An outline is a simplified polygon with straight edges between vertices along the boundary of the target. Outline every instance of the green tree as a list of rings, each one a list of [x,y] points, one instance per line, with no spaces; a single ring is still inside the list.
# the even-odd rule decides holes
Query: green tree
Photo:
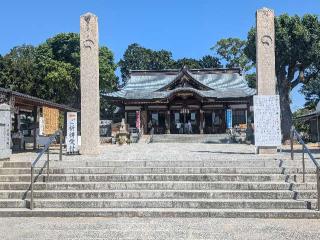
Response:
[[[210,55],[206,55],[200,59],[199,62],[201,68],[221,68],[222,66],[220,60],[216,57]]]
[[[185,66],[189,68],[190,69],[197,69],[201,68],[200,62],[198,60],[191,58],[181,58],[183,59],[178,59],[174,64],[174,68],[178,68],[176,69],[183,68]]]
[[[300,108],[302,109],[299,109],[294,112],[293,113],[293,123],[295,127],[298,132],[309,133],[310,131],[310,124],[308,124],[302,119],[297,118],[310,112],[309,111],[309,110],[305,108]]]
[[[119,62],[122,78],[122,79],[125,84],[130,74],[130,70],[161,70],[170,68],[173,66],[172,53],[168,51],[164,50],[156,51],[151,49],[145,48],[136,43],[132,43],[134,44],[129,45],[124,54],[123,57]]]
[[[6,55],[1,59],[2,65],[1,76],[0,83],[1,87],[9,88],[16,91],[20,91],[24,93],[33,93],[36,86],[34,85],[35,73],[35,54],[36,52],[34,47],[30,45],[24,45],[15,47]]]
[[[290,91],[300,83],[306,83],[314,73],[317,70],[313,68],[315,59],[319,59],[320,49],[320,26],[318,18],[316,15],[307,14],[302,17],[296,15],[291,17],[285,14],[275,18],[275,42],[277,89],[280,96],[280,103],[282,116],[281,123],[282,132],[284,141],[290,138],[290,129],[292,125],[292,113],[290,107]],[[245,51],[249,59],[256,63],[255,27],[249,31],[247,44]]]
[[[305,95],[306,103],[305,102],[305,107],[309,109],[314,109],[318,103],[320,99],[320,74],[318,74],[318,76],[309,80],[306,84],[303,85],[300,91],[302,93]]]
[[[99,51],[99,82],[100,92],[103,93],[110,92],[115,90],[118,89],[119,81],[118,77],[115,75],[115,71],[117,67],[117,66],[114,61],[114,56],[112,52],[106,47],[101,47]],[[112,114],[115,108],[115,106],[111,104],[105,98],[101,97],[100,100],[100,115],[101,119],[106,119],[112,117]]]
[[[80,41],[79,34],[73,33],[62,33],[48,39],[37,47],[26,45],[16,47],[3,57],[0,58],[0,86],[8,88],[38,97],[50,100],[58,103],[65,104],[78,108],[80,107]],[[118,85],[118,79],[115,74],[115,70],[117,66],[114,62],[114,58],[112,52],[106,47],[101,47],[99,53],[100,91],[105,92],[115,90]]]
[[[216,54],[220,60],[226,62],[225,67],[230,68],[240,67],[245,73],[245,79],[247,80],[249,87],[254,88],[256,87],[256,76],[255,72],[252,72],[253,64],[251,60],[250,60],[245,53],[246,41],[242,40],[238,38],[227,38],[225,39],[221,39],[210,49],[216,51]]]
[[[249,71],[252,67],[252,63],[249,58],[248,58],[244,52],[245,47],[247,42],[238,38],[225,38],[227,39],[222,39],[217,42],[216,45],[210,49],[216,51],[217,54],[220,59],[226,62],[226,67],[229,68],[239,67],[245,71]]]

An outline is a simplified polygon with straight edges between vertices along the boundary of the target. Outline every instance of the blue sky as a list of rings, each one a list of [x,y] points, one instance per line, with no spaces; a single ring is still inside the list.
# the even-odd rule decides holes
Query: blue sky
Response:
[[[36,45],[44,41],[48,38],[62,32],[79,32],[79,16],[89,11],[99,16],[100,44],[108,46],[114,53],[116,60],[120,59],[128,45],[135,42],[149,48],[170,50],[175,58],[188,57],[199,58],[207,54],[212,54],[211,48],[220,38],[233,37],[246,38],[248,30],[255,24],[255,11],[259,8],[266,6],[275,10],[276,16],[285,13],[302,15],[306,13],[320,14],[320,0],[314,0],[190,0],[112,0],[13,0],[1,0],[0,54],[5,55],[12,47],[23,44],[31,44]],[[299,94],[297,87],[292,94],[293,103],[291,108],[295,109],[303,105],[304,97]]]

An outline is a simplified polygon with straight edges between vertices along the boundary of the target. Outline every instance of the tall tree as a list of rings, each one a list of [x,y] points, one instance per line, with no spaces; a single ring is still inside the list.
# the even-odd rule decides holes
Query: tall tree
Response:
[[[168,51],[164,50],[156,51],[151,49],[145,48],[136,43],[129,45],[124,54],[122,59],[119,62],[122,78],[122,79],[125,84],[130,74],[130,70],[159,70],[171,68],[173,64],[172,53]]]
[[[220,59],[226,62],[226,67],[228,68],[239,67],[246,71],[251,70],[252,66],[250,59],[248,58],[244,52],[244,49],[246,45],[246,41],[242,40],[238,38],[225,38],[227,39],[222,39],[217,42],[216,45],[210,49],[216,51],[217,54]]]
[[[30,93],[33,92],[36,86],[34,85],[35,73],[35,55],[36,51],[34,47],[30,45],[23,45],[21,46],[15,47],[6,55],[2,59],[2,67],[0,83],[1,87],[9,88],[13,90],[18,91]]]
[[[189,68],[190,69],[197,69],[201,68],[200,62],[198,60],[191,58],[181,58],[183,59],[178,59],[174,64],[174,68],[178,68],[177,69],[181,68],[185,66]]]
[[[222,66],[220,60],[216,57],[210,55],[206,55],[200,59],[199,62],[201,68],[221,68]]]
[[[290,91],[300,83],[306,83],[314,73],[317,70],[313,68],[315,59],[319,59],[320,51],[320,24],[317,16],[315,15],[307,14],[302,17],[296,16],[289,16],[285,14],[275,18],[275,42],[277,89],[280,96],[280,103],[282,116],[281,121],[283,140],[289,139],[290,135],[290,129],[292,125],[292,113],[290,107]],[[247,45],[244,51],[253,62],[256,62],[255,29],[254,27],[249,31]]]
[[[305,107],[309,109],[314,109],[319,102],[320,100],[320,74],[318,74],[318,77],[311,79],[305,84],[302,87],[300,92],[304,94],[306,100]],[[320,71],[320,68],[319,69]]]
[[[42,44],[36,47],[27,45],[19,46],[14,48],[6,55],[0,59],[0,86],[15,90],[38,97],[47,99],[58,103],[70,105],[79,108],[80,106],[80,41],[79,34],[73,33],[62,33],[48,39]],[[100,88],[101,92],[111,91],[116,89],[118,85],[118,79],[115,74],[115,70],[117,66],[114,62],[114,58],[112,52],[106,47],[101,47],[99,52]]]

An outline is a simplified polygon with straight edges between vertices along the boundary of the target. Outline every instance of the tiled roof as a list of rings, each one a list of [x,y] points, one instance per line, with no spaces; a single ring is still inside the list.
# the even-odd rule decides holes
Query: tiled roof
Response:
[[[8,89],[0,87],[0,93],[4,93],[7,94],[12,95],[17,98],[20,98],[21,100],[28,101],[34,105],[35,106],[46,106],[58,109],[64,111],[71,111],[78,112],[81,110],[77,109],[76,109],[66,105],[54,103],[54,102],[42,99],[25,94]]]
[[[173,92],[182,91],[192,91],[203,97],[214,98],[234,98],[251,96],[255,94],[256,90],[248,87],[247,83],[243,76],[240,72],[220,71],[215,72],[213,68],[206,71],[202,70],[185,70],[185,68],[181,70],[161,71],[158,72],[154,71],[138,71],[133,73],[124,88],[119,91],[105,94],[106,97],[125,99],[160,99],[169,97]],[[201,90],[186,88],[177,88],[173,90],[160,90],[164,87],[177,79],[183,71],[186,71],[193,79],[201,84],[213,90]]]

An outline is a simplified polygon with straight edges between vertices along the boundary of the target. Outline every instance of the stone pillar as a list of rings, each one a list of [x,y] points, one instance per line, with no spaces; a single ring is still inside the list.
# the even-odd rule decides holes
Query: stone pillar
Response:
[[[275,42],[274,13],[273,9],[263,8],[256,11],[256,58],[257,80],[257,91],[258,95],[276,95],[276,86],[275,63]],[[257,146],[258,153],[263,154],[272,154],[277,152],[277,148],[270,146]]]
[[[11,117],[10,106],[6,104],[0,104],[0,160],[9,160],[12,152],[10,147],[11,143]]]
[[[86,155],[99,154],[100,136],[99,130],[100,108],[99,79],[99,66],[98,23],[98,17],[90,13],[80,16],[80,51],[81,59],[80,63],[81,67],[80,71],[81,81],[81,153]]]
[[[274,14],[273,10],[265,8],[257,10],[256,17],[256,58],[257,80],[257,85],[258,95],[276,95],[276,87],[275,64],[275,39],[274,18]]]

